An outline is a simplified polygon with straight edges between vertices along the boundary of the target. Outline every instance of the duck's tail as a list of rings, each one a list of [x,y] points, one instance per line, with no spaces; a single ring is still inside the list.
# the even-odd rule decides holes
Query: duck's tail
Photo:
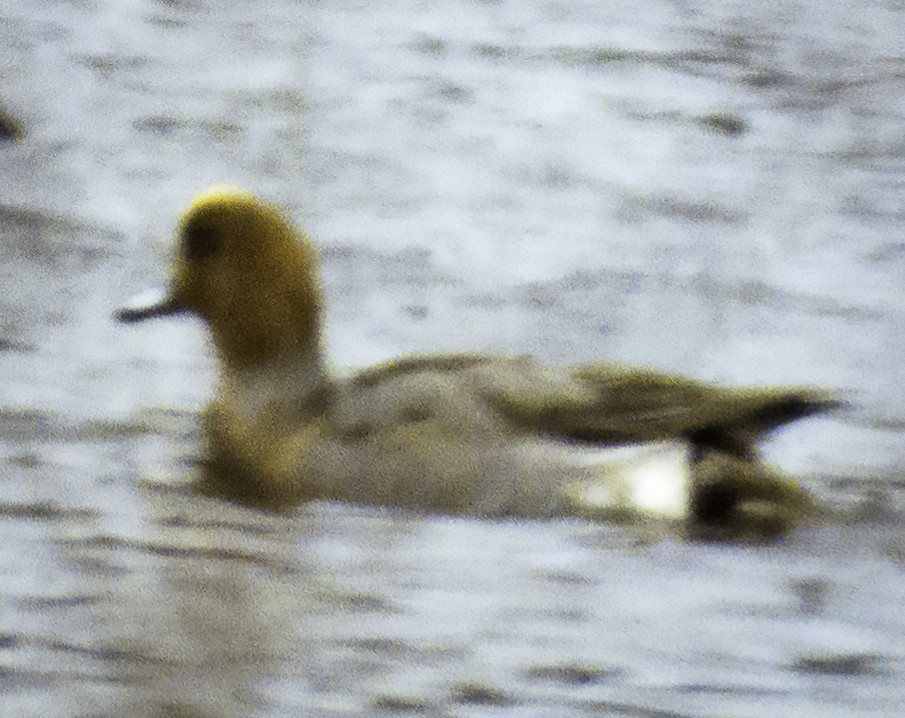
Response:
[[[784,425],[810,416],[829,412],[844,407],[845,403],[830,393],[820,389],[805,389],[753,390],[727,390],[720,396],[715,396],[712,416],[703,421],[694,423],[683,432],[692,447],[692,461],[700,460],[710,449],[744,458],[754,458],[757,454],[756,444],[771,433]]]

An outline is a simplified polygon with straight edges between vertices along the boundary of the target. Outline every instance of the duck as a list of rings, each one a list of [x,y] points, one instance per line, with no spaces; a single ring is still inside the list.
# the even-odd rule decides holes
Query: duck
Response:
[[[781,426],[842,405],[830,391],[817,387],[726,387],[667,372],[600,361],[564,366],[547,365],[531,357],[469,353],[408,355],[339,378],[329,368],[323,347],[324,302],[316,246],[278,207],[241,188],[218,184],[197,195],[177,222],[174,267],[165,289],[119,309],[114,316],[124,324],[187,313],[201,319],[209,331],[218,370],[217,393],[201,418],[205,445],[197,485],[203,493],[265,510],[288,510],[318,499],[412,511],[500,519],[578,517],[598,521],[658,521],[678,525],[688,536],[707,539],[781,538],[815,509],[812,495],[761,456],[760,443]]]

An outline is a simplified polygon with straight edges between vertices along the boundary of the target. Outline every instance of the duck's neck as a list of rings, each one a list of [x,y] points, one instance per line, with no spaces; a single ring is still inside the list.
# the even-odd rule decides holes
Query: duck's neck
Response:
[[[279,431],[281,427],[291,426],[322,413],[329,398],[330,382],[320,347],[309,347],[300,352],[296,346],[291,349],[277,353],[266,360],[250,366],[235,366],[227,362],[221,362],[220,393],[221,400],[235,417],[250,425],[273,424],[274,431]]]

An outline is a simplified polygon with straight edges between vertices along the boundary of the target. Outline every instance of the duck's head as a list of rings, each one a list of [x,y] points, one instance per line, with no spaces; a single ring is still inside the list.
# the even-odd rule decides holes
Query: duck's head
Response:
[[[117,314],[119,321],[130,322],[187,312],[199,315],[210,327],[218,354],[227,365],[234,368],[253,368],[285,352],[319,352],[321,299],[315,251],[307,237],[296,231],[276,207],[260,200],[249,192],[226,186],[215,186],[196,197],[182,216],[177,229],[177,258],[169,286],[158,301],[121,309]]]

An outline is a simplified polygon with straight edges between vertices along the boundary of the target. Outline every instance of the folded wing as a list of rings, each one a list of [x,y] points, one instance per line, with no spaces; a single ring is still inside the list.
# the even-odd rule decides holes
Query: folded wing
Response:
[[[570,440],[603,445],[614,445],[678,439],[688,440],[696,450],[714,449],[744,457],[756,454],[755,444],[771,431],[786,423],[840,406],[840,402],[827,392],[812,388],[725,388],[666,373],[602,363],[580,365],[570,370],[570,380],[558,391],[548,382],[546,391],[537,391],[537,384],[504,383],[487,398],[500,414],[518,428]]]

